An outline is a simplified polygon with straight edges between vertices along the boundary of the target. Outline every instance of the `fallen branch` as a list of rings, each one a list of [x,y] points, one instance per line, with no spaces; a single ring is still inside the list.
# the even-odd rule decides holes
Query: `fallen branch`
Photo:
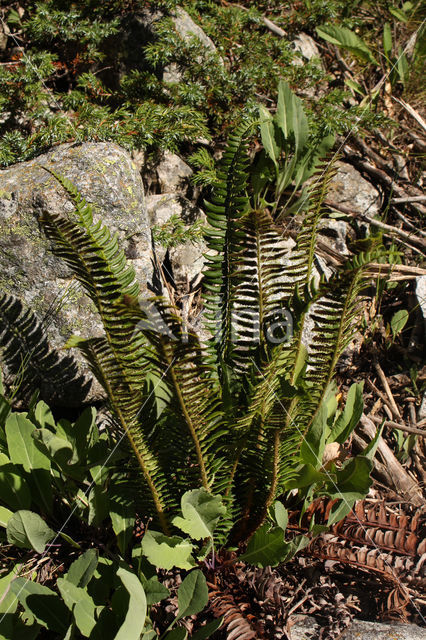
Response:
[[[422,437],[426,437],[426,431],[415,427],[411,427],[404,424],[401,424],[391,420],[384,420],[384,426],[396,429],[405,432],[412,434],[419,435]],[[383,419],[377,416],[369,415],[369,419],[373,421],[374,423],[379,424],[383,423]]]
[[[379,437],[377,453],[379,454],[383,464],[388,472],[388,478],[391,479],[393,490],[405,499],[417,506],[424,506],[424,500],[421,489],[418,485],[404,469],[382,437]],[[369,417],[362,415],[357,431],[362,435],[367,436],[367,441],[371,440],[376,434],[377,427]]]
[[[287,33],[280,27],[270,20],[264,16],[261,17],[265,25],[270,31],[283,38],[287,36]],[[232,3],[225,0],[220,0],[224,6],[230,6],[238,8],[246,12],[250,11],[248,8],[236,3]]]
[[[389,225],[373,218],[367,214],[356,212],[344,206],[326,199],[323,203],[329,207],[353,217],[359,217],[370,224],[386,231],[392,234],[398,235],[399,237],[420,247],[426,253],[426,240],[396,227]]]

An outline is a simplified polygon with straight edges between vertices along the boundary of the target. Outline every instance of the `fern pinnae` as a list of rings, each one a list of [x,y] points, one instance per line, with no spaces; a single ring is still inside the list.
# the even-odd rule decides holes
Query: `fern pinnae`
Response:
[[[110,233],[99,222],[94,225],[91,209],[70,182],[64,178],[53,174],[70,196],[75,206],[76,221],[63,218],[44,212],[40,220],[47,236],[54,243],[53,252],[68,264],[86,290],[99,312],[105,330],[105,338],[102,349],[100,343],[82,341],[78,346],[84,351],[108,390],[109,400],[123,430],[127,435],[151,493],[154,504],[163,528],[168,528],[164,516],[164,506],[144,455],[148,455],[149,448],[144,440],[142,431],[133,429],[135,416],[140,408],[144,372],[145,352],[141,335],[134,335],[134,327],[129,323],[125,324],[116,316],[115,304],[121,296],[138,294],[139,287],[134,278],[134,271],[127,266],[123,252],[119,250],[116,238],[111,239]],[[108,374],[115,369],[115,384],[108,384]],[[109,371],[105,375],[102,369],[107,366]]]
[[[163,305],[162,316],[173,337],[152,331],[149,326],[140,327],[153,347],[153,362],[163,376],[174,396],[177,413],[183,420],[187,428],[194,448],[195,458],[199,471],[202,486],[207,490],[211,490],[212,474],[211,464],[212,454],[209,450],[211,443],[215,440],[222,421],[219,409],[219,390],[206,363],[206,357],[196,336],[183,334],[182,325],[177,316],[172,317],[168,308]],[[145,312],[139,308],[128,304],[120,311],[135,324],[141,319],[146,320]],[[215,453],[220,459],[220,447]]]
[[[252,120],[241,124],[230,138],[228,146],[222,158],[218,176],[218,183],[214,191],[211,203],[206,202],[207,219],[211,226],[206,232],[206,238],[209,249],[214,255],[208,256],[204,272],[205,286],[211,293],[205,298],[208,322],[211,332],[215,334],[218,317],[220,318],[221,335],[215,340],[214,349],[218,361],[228,361],[232,346],[232,312],[233,308],[239,233],[237,221],[248,207],[248,198],[246,192],[248,181],[247,167],[248,163],[248,135],[253,129],[256,123]],[[221,257],[219,261],[215,259],[216,253]]]
[[[307,383],[310,387],[310,400],[304,404],[303,428],[305,434],[311,425],[317,414],[335,370],[339,358],[349,342],[354,332],[354,319],[357,313],[360,292],[369,284],[364,274],[368,273],[368,266],[372,259],[370,254],[360,254],[347,261],[343,270],[331,278],[329,282],[323,284],[322,292],[313,309],[313,318],[315,322],[314,337],[308,357],[308,368],[306,376]]]

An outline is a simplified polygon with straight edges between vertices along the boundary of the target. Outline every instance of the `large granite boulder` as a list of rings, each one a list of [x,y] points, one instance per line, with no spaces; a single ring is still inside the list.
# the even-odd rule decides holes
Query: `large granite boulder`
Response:
[[[60,348],[72,334],[86,336],[101,335],[102,328],[91,303],[62,260],[54,257],[49,249],[49,244],[39,226],[38,218],[43,211],[63,214],[74,209],[67,195],[55,178],[42,167],[49,168],[69,179],[93,207],[95,221],[100,220],[113,232],[117,232],[120,244],[133,267],[143,290],[147,291],[147,282],[151,277],[151,245],[149,219],[146,210],[142,180],[128,153],[116,145],[108,143],[86,143],[81,145],[65,144],[33,160],[15,165],[0,171],[0,293],[10,294],[21,300],[26,307],[33,310],[46,329],[50,347]],[[57,403],[66,405],[71,398],[62,398],[56,387],[54,393]],[[85,400],[95,400],[100,392],[94,385]],[[64,385],[63,393],[68,394]]]

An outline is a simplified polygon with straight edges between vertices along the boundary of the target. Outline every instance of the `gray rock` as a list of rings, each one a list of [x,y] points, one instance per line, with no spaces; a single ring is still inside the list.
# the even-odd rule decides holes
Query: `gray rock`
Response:
[[[344,206],[357,213],[366,213],[370,216],[374,216],[378,213],[380,205],[380,196],[379,192],[371,183],[364,179],[361,175],[352,165],[342,162],[336,162],[337,170],[336,174],[331,180],[327,196],[328,201],[332,201]]]
[[[425,640],[426,635],[425,630],[416,625],[394,622],[386,623],[370,622],[355,620],[347,630],[340,636],[341,640]],[[319,640],[321,628],[314,619],[308,616],[294,616],[295,623],[291,628],[291,640]]]
[[[310,60],[317,57],[320,62],[320,53],[318,48],[314,40],[307,34],[301,31],[297,36],[292,43],[293,50],[300,52],[305,59]],[[293,64],[302,65],[303,61],[297,58],[293,59]]]
[[[91,303],[62,260],[53,256],[49,249],[48,243],[38,224],[38,217],[44,210],[62,214],[73,209],[68,197],[55,178],[44,170],[44,166],[68,178],[94,207],[94,221],[101,220],[113,232],[117,232],[120,244],[135,269],[137,277],[143,288],[151,276],[151,249],[149,221],[145,205],[142,180],[129,155],[117,145],[108,143],[86,143],[81,145],[69,144],[63,145],[31,161],[18,164],[0,171],[0,291],[15,295],[34,311],[40,320],[48,319],[47,337],[52,347],[61,347],[72,334],[85,336],[101,335],[102,329]],[[93,400],[93,395],[85,400]]]
[[[162,159],[156,168],[158,178],[158,182],[162,193],[179,192],[184,194],[187,190],[188,180],[192,175],[193,171],[179,156],[168,151],[166,151],[163,155]]]
[[[172,18],[177,31],[184,41],[188,41],[194,36],[199,39],[202,44],[212,52],[216,52],[216,47],[212,40],[208,37],[200,26],[195,23],[187,12],[180,7],[176,7],[176,15]]]
[[[349,255],[349,251],[346,244],[348,229],[348,223],[342,220],[338,220],[327,218],[320,223],[319,234],[320,239],[334,251],[342,255]]]
[[[7,24],[2,22],[1,24],[0,22],[0,51],[4,51],[5,50],[7,46],[8,36],[10,32],[9,28],[8,28]]]
[[[196,243],[189,242],[167,249],[156,242],[155,247],[155,253],[160,264],[164,263],[167,254],[172,271],[171,275],[177,285],[185,287],[196,279],[202,271],[205,261],[203,255],[208,250],[204,240]],[[167,194],[147,196],[146,202],[149,218],[152,226],[160,226],[166,224],[174,214],[178,216],[185,222],[187,228],[197,220],[205,220],[205,214],[184,197],[171,193]]]
[[[416,278],[416,295],[423,317],[426,323],[426,276],[420,276]]]
[[[185,42],[189,42],[194,36],[212,53],[218,52],[213,42],[205,33],[201,27],[194,22],[187,12],[180,7],[177,7],[175,13],[172,17],[176,30],[179,35]],[[164,68],[163,75],[163,82],[176,84],[182,81],[182,75],[178,67],[174,62]],[[223,61],[218,55],[218,63],[223,65]]]
[[[423,395],[421,404],[418,411],[418,420],[419,422],[424,419],[426,418],[426,390]]]

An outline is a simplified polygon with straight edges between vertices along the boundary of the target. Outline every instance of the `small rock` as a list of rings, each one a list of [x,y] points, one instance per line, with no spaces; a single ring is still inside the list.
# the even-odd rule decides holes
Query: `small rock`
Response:
[[[341,640],[425,640],[425,630],[416,625],[395,622],[387,623],[370,622],[358,620],[354,620],[350,627],[340,636]],[[293,616],[296,621],[291,628],[291,640],[318,640],[321,627],[311,616]]]
[[[195,36],[210,52],[215,53],[217,52],[216,46],[213,42],[206,34],[201,27],[194,22],[187,12],[180,7],[177,7],[175,14],[172,18],[177,32],[182,39],[186,42],[188,42]],[[164,68],[163,75],[163,82],[167,83],[176,84],[182,81],[182,74],[177,64],[172,63]],[[217,55],[218,63],[222,65],[224,64],[222,59]]]
[[[176,285],[184,287],[195,280],[202,271],[205,261],[203,254],[207,252],[207,247],[203,240],[196,243],[187,242],[168,249],[156,243],[155,248],[155,253],[160,264],[164,262],[167,252],[172,271],[172,275]],[[205,218],[205,214],[184,197],[171,193],[167,194],[147,196],[146,201],[148,213],[152,225],[161,226],[168,222],[173,215],[178,215],[188,227],[197,220]]]
[[[364,179],[361,175],[352,165],[342,162],[336,162],[337,172],[330,182],[327,197],[328,200],[340,204],[357,213],[366,214],[373,217],[379,212],[380,204],[380,193],[371,183]]]
[[[348,255],[349,253],[346,243],[348,229],[348,225],[345,221],[326,218],[320,224],[319,233],[320,239],[336,252],[342,255]]]
[[[192,175],[193,171],[179,156],[168,151],[163,154],[163,158],[156,168],[160,188],[162,193],[177,192],[185,194],[186,193],[189,179]]]
[[[424,420],[426,417],[426,392],[424,392],[422,399],[422,401],[418,411],[418,421]]]
[[[426,323],[426,276],[424,275],[416,278],[416,295],[423,317]]]
[[[293,50],[300,52],[305,59],[310,60],[314,58],[317,58],[320,64],[320,53],[318,48],[314,40],[307,34],[303,32],[300,32],[292,43]],[[292,64],[302,65],[303,61],[299,58],[295,58]]]
[[[187,12],[180,7],[176,7],[176,15],[172,18],[176,29],[180,36],[187,42],[194,36],[198,38],[202,44],[213,52],[217,52],[216,47],[212,40],[208,37],[200,26],[195,23]]]
[[[170,262],[172,267],[174,280],[177,286],[186,287],[194,283],[200,275],[203,269],[205,262],[204,255],[208,249],[205,243],[203,241],[195,243],[188,242],[171,248],[169,251]]]
[[[7,47],[8,37],[10,33],[10,29],[6,23],[2,21],[0,24],[0,51],[4,51]]]

